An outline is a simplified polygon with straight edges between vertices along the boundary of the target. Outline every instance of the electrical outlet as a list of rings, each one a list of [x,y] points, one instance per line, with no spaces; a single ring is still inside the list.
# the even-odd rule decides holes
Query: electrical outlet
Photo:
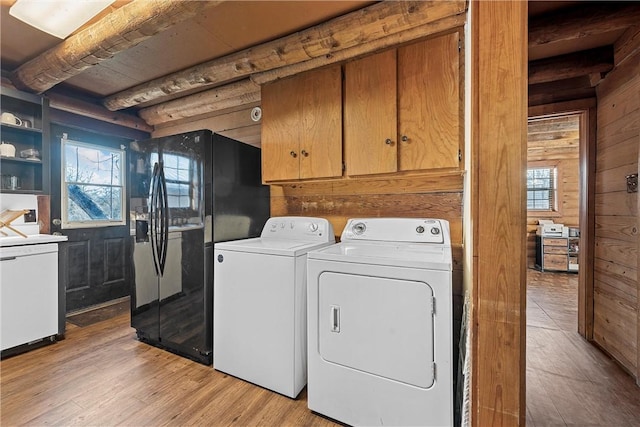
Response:
[[[30,212],[24,214],[24,222],[27,223],[35,223],[37,219],[36,218],[36,210],[34,209],[32,209],[28,211]]]
[[[626,175],[627,193],[634,193],[638,191],[638,174],[636,174]]]

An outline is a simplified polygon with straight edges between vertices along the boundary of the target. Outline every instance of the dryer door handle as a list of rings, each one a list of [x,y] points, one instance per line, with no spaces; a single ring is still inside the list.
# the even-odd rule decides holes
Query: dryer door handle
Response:
[[[331,332],[339,333],[340,331],[340,308],[339,306],[332,305],[330,308]]]

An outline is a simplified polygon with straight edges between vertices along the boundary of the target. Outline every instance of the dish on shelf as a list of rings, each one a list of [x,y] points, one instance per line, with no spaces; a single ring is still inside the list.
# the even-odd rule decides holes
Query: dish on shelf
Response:
[[[25,150],[21,150],[20,153],[20,157],[29,159],[38,158],[36,157],[40,155],[39,154],[38,150],[34,149],[27,149]]]

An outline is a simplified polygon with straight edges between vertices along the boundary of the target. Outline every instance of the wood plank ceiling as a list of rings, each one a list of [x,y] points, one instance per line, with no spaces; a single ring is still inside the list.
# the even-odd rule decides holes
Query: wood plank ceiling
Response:
[[[233,98],[236,105],[252,105],[259,102],[259,86],[247,80],[236,81],[249,76],[256,82],[257,73],[311,59],[317,60],[344,51],[343,59],[368,53],[364,46],[394,30],[406,34],[412,27],[411,19],[400,26],[394,22],[401,17],[415,19],[427,8],[443,8],[443,2],[409,2],[382,4],[370,1],[212,1],[199,7],[175,4],[203,2],[175,2],[168,0],[119,0],[101,15],[62,42],[28,26],[10,16],[8,10],[14,0],[3,0],[0,4],[1,33],[0,48],[3,81],[32,92],[46,92],[61,106],[70,109],[68,96],[86,100],[93,114],[114,115],[106,110],[123,110],[125,115],[142,115],[147,127],[229,106],[213,104],[205,111],[196,108],[173,116],[167,105],[177,97],[184,105],[198,100],[181,98],[219,86],[217,91],[202,95],[198,105],[210,104],[211,99]],[[595,86],[613,66],[613,43],[640,20],[640,6],[637,2],[619,3],[573,1],[530,1],[529,6],[529,105],[566,100],[573,97],[593,95]],[[124,11],[132,10],[137,17],[150,9],[160,11],[144,22],[136,22]],[[283,61],[266,66],[259,63],[275,52]],[[97,47],[88,46],[86,33],[102,39]],[[340,28],[352,31],[348,36],[339,37]],[[370,45],[369,50],[387,47],[384,43]],[[294,59],[296,48],[305,56]],[[258,84],[277,75],[258,78]],[[53,68],[48,72],[38,71],[44,66]],[[420,37],[418,25],[412,38]],[[375,35],[382,28],[386,34]],[[42,78],[31,79],[39,72]],[[148,109],[159,104],[162,108]],[[384,22],[385,12],[390,19]],[[298,67],[288,73],[299,72]]]

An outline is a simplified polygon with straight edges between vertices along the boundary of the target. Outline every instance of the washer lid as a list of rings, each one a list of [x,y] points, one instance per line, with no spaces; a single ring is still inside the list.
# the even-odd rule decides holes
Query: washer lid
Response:
[[[311,250],[318,249],[333,244],[328,242],[308,241],[287,239],[265,238],[255,238],[216,243],[214,246],[215,250],[225,250],[237,252],[255,253],[272,255],[289,256],[297,256],[302,255]]]
[[[365,241],[359,242],[348,241],[310,252],[307,258],[341,262],[394,266],[438,270],[452,271],[452,253],[450,247],[441,245],[389,242],[369,242]]]

